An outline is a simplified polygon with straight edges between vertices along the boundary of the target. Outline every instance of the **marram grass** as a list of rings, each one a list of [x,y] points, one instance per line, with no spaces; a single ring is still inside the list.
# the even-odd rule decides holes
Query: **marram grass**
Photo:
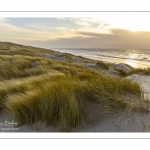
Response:
[[[0,111],[6,111],[18,122],[20,126],[27,124],[31,124],[35,123],[39,121],[44,122],[46,126],[51,125],[56,125],[60,126],[60,131],[68,131],[72,128],[77,128],[84,122],[83,113],[85,109],[83,103],[87,101],[91,101],[93,103],[98,103],[104,108],[111,112],[119,110],[125,110],[127,107],[132,108],[137,108],[137,106],[134,107],[128,102],[131,101],[126,98],[127,94],[135,95],[139,98],[138,101],[141,101],[142,90],[138,84],[127,80],[122,80],[119,78],[106,77],[88,69],[77,65],[65,62],[51,60],[43,57],[46,54],[53,55],[54,51],[37,48],[9,43],[5,44],[7,43],[0,43]],[[98,64],[105,69],[109,69],[109,65],[103,63]],[[140,110],[145,110],[145,105],[139,105]],[[74,57],[68,54],[67,56],[70,60]]]
[[[150,68],[143,68],[145,69],[139,68],[130,68],[131,70],[127,72],[122,69],[119,69],[115,68],[115,70],[119,71],[120,75],[123,76],[129,76],[133,74],[146,75],[150,75]]]
[[[98,66],[104,69],[109,70],[110,68],[110,66],[108,64],[101,61],[99,61],[95,64]]]
[[[126,99],[124,95],[126,93],[131,93],[139,96],[141,94],[141,90],[138,84],[129,81],[116,79],[112,78],[109,79],[103,76],[96,74],[87,74],[87,77],[81,78],[81,73],[79,77],[63,76],[51,77],[47,82],[41,81],[40,86],[34,90],[23,93],[17,94],[16,93],[9,96],[7,98],[5,105],[7,109],[19,123],[19,125],[30,124],[35,123],[33,122],[41,121],[45,122],[45,125],[53,125],[60,124],[61,131],[67,131],[71,128],[77,128],[82,122],[82,115],[84,108],[82,107],[82,103],[87,100],[101,104],[109,110],[122,110],[126,108],[127,104]]]

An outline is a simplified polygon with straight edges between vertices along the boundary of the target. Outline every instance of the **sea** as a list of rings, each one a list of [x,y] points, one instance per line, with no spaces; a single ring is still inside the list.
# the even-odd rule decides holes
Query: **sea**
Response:
[[[81,56],[92,59],[96,60],[100,60],[105,62],[116,63],[124,63],[129,65],[135,68],[150,68],[150,49],[115,49],[99,49],[77,48],[79,49],[71,48],[52,48],[52,50],[53,50],[65,53],[69,53],[77,56]]]

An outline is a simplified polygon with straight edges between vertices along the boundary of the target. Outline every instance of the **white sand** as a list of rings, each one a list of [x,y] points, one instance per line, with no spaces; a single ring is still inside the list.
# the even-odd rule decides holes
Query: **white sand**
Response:
[[[87,132],[149,132],[150,130],[150,113],[134,113],[120,112],[122,113],[112,116],[114,115],[109,115],[109,120],[108,118],[100,122],[96,125],[82,130],[82,131]],[[131,80],[140,84],[144,92],[144,97],[149,99],[150,101],[150,76],[143,76],[135,74],[132,75],[125,78]]]
[[[140,84],[142,88],[144,93],[144,97],[149,99],[150,101],[150,76],[142,75],[132,74],[132,75],[127,77],[126,79],[127,79],[131,80]]]
[[[149,132],[150,130],[150,114],[144,114],[140,113],[134,114],[128,114],[125,112],[123,112],[117,115],[110,115],[109,118],[102,122],[101,122],[98,124],[82,130],[82,132]]]

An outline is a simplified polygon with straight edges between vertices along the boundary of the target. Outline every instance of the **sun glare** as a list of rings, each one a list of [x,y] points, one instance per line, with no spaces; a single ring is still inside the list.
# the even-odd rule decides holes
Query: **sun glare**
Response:
[[[134,31],[150,31],[150,22],[148,22],[148,19],[150,15],[150,13],[140,13],[136,12],[138,13],[105,13],[101,15],[100,16],[101,19],[109,24],[109,28],[120,28],[129,30]]]
[[[136,62],[137,55],[135,54],[130,53],[130,56],[129,54],[127,61],[126,59],[126,63],[135,68],[137,67],[137,60]]]

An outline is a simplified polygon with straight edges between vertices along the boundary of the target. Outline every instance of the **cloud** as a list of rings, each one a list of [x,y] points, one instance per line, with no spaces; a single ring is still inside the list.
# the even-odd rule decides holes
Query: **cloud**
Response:
[[[1,18],[0,25],[0,40],[3,41],[5,40],[6,41],[18,42],[25,41],[40,41],[55,40],[63,38],[72,38],[77,36],[82,37],[86,37],[78,32],[74,32],[76,31],[75,29],[71,29],[66,27],[66,28],[60,26],[58,27],[53,27],[47,26],[43,24],[44,25],[29,24],[28,27],[30,28],[24,27],[18,27],[10,24],[10,23],[7,19],[3,18]]]
[[[61,30],[66,30],[68,28],[60,27],[56,27],[56,29]]]
[[[43,25],[29,24],[28,23],[28,27],[18,27],[14,25],[11,25],[11,20],[9,23],[9,20],[5,18],[0,18],[0,40],[13,41],[13,42],[22,41],[37,41],[42,40],[40,41],[55,40],[65,38],[73,38],[78,36],[79,37],[90,37],[90,35],[82,34],[79,32],[85,32],[89,31],[95,33],[103,33],[101,32],[105,31],[100,29],[105,28],[106,24],[101,22],[98,20],[94,18],[68,18],[71,20],[77,23],[78,24],[82,24],[81,27],[79,27],[75,29],[73,28],[61,27],[61,23],[60,21],[60,26],[56,27],[53,27],[42,24]],[[66,20],[66,18],[58,18],[61,20]],[[87,24],[87,26],[83,26],[86,24]]]
[[[113,34],[121,35],[132,34],[133,32],[129,30],[122,29],[116,28],[118,29],[110,29],[110,33]]]
[[[0,23],[0,40],[3,41],[11,41],[15,42],[22,41],[37,41],[41,40],[41,41],[57,39],[62,38],[68,38],[76,36],[77,35],[74,35],[72,31],[60,26],[60,27],[53,28],[45,25],[39,25],[41,26],[33,25],[27,25],[31,28],[26,28],[18,27],[10,24],[5,20],[7,19],[1,18]]]
[[[0,18],[0,23],[6,22],[10,20],[6,18]]]
[[[79,25],[78,28],[73,28],[61,27],[61,23],[60,21],[60,26],[54,27],[47,26],[45,25],[41,25],[39,26],[35,24],[30,25],[29,24],[30,28],[24,28],[15,26],[10,24],[10,21],[4,18],[0,18],[0,41],[10,41],[18,43],[18,42],[28,44],[28,43],[35,46],[40,46],[49,48],[53,47],[70,48],[70,47],[77,48],[86,48],[84,47],[93,48],[140,48],[144,49],[146,48],[150,48],[149,42],[150,36],[150,32],[132,32],[132,31],[119,28],[107,28],[111,26],[97,18],[68,18],[71,20],[75,23]]]
[[[110,25],[106,23],[103,21],[99,19],[101,18],[70,18],[70,20],[77,24],[81,26],[92,27],[104,28]]]
[[[48,48],[113,48],[113,49],[117,48],[136,49],[146,49],[150,48],[149,42],[150,36],[150,32],[132,32],[128,30],[115,29],[111,29],[112,34],[106,34],[87,32],[80,32],[81,35],[85,35],[89,37],[81,37],[65,38],[61,38],[56,40],[46,41],[44,43],[40,42],[38,46],[40,46]]]
[[[68,18],[64,17],[59,17],[56,19],[61,20],[66,20]]]

